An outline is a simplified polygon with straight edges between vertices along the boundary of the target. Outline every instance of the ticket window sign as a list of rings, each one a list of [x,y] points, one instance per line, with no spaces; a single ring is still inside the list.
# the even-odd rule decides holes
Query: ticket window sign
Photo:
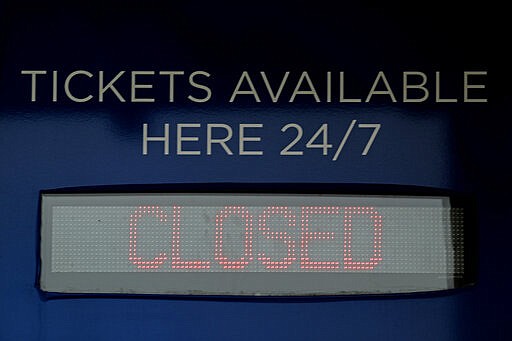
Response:
[[[467,228],[467,213],[464,207],[455,207],[448,196],[402,196],[262,194],[120,194],[43,194],[41,202],[41,240],[40,287],[44,292],[67,293],[166,294],[177,295],[237,295],[292,296],[407,293],[445,290],[467,285],[472,281]]]

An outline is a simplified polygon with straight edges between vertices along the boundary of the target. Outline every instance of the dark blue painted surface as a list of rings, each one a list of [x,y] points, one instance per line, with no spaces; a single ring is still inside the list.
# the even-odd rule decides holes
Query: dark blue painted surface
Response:
[[[499,9],[466,8],[462,9],[390,7],[382,5],[348,5],[330,8],[319,5],[229,5],[206,4],[137,6],[124,3],[116,5],[13,4],[2,2],[0,6],[0,238],[0,340],[233,339],[344,340],[494,340],[510,338],[509,264],[511,231],[508,215],[510,180],[509,96],[503,86],[506,75],[499,48],[490,37],[502,37],[505,25],[498,18]],[[478,284],[474,287],[448,294],[391,298],[288,300],[242,300],[98,298],[42,300],[36,288],[39,190],[79,186],[210,182],[271,182],[374,183],[430,186],[476,193],[478,203],[480,247]],[[399,99],[402,71],[421,70],[432,78],[435,71],[443,71],[451,94],[460,97],[463,70],[488,70],[488,104],[391,104],[387,98],[367,104],[314,103],[309,99],[293,104],[272,102],[227,104],[230,94],[242,70],[258,72],[310,71],[320,78],[324,71],[344,71],[355,80],[350,90],[364,95],[379,70],[385,71]],[[61,87],[59,103],[52,103],[49,82],[40,88],[41,101],[30,103],[29,78],[20,76],[20,71],[32,69],[58,70],[63,73],[79,69],[114,74],[121,70],[205,70],[214,75],[210,84],[215,94],[208,103],[191,105],[184,100],[189,89],[178,89],[176,103],[118,103],[110,92],[104,103],[78,104],[64,99]],[[149,156],[141,156],[142,122],[157,130],[164,123],[263,123],[261,148],[265,150],[265,156],[205,155],[205,145],[200,146],[203,156],[163,156],[159,145],[151,146]],[[339,160],[334,162],[312,149],[302,157],[280,157],[279,150],[290,141],[291,134],[281,134],[280,128],[289,121],[302,124],[309,137],[321,123],[330,123],[330,132],[338,131],[334,145],[354,118],[361,123],[382,123],[382,129],[367,157],[360,156],[369,133],[352,136]],[[87,95],[86,81],[76,90]],[[119,87],[125,92],[130,80],[126,78]],[[486,26],[481,23],[488,17],[495,19]],[[154,92],[163,98],[166,88]],[[199,136],[204,140],[205,130],[201,128]],[[176,147],[171,137],[171,151]]]

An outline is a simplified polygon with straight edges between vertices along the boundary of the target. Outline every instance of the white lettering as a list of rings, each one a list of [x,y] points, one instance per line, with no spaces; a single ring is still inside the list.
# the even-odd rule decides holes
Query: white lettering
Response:
[[[125,102],[125,100],[114,86],[114,83],[126,72],[124,71],[120,71],[106,86],[102,85],[104,84],[104,73],[103,71],[99,71],[99,102],[103,102],[103,96],[106,91],[110,89],[116,96],[121,102]]]
[[[72,79],[77,75],[84,75],[88,77],[88,78],[92,78],[93,74],[87,71],[83,70],[78,70],[71,73],[67,76],[65,80],[64,89],[66,94],[69,99],[75,102],[86,102],[93,98],[93,96],[89,95],[84,98],[79,98],[73,95],[70,90],[70,85],[71,79]]]
[[[440,73],[438,70],[436,73],[436,102],[441,103],[453,103],[457,102],[457,99],[453,98],[449,99],[447,98],[444,99],[440,97]]]
[[[36,88],[37,75],[46,75],[47,73],[46,71],[42,70],[22,70],[20,74],[24,75],[28,74],[31,75],[31,102],[35,102],[36,100],[36,92],[37,86]]]
[[[240,124],[239,127],[239,155],[263,155],[263,151],[259,150],[255,151],[249,151],[245,150],[245,143],[248,142],[257,142],[261,141],[261,137],[249,136],[251,137],[246,137],[245,133],[245,129],[248,128],[262,128],[264,124]]]
[[[485,103],[487,102],[487,98],[469,98],[469,89],[485,89],[486,86],[483,84],[469,84],[469,76],[486,76],[488,72],[484,71],[465,71],[464,74],[464,102],[477,103]]]
[[[205,91],[207,95],[203,98],[197,98],[190,95],[187,98],[192,101],[201,103],[210,100],[212,93],[210,88],[202,84],[196,83],[194,79],[195,76],[198,75],[209,77],[210,77],[210,74],[204,71],[196,71],[192,73],[191,73],[189,77],[189,83],[194,87]]]
[[[316,102],[320,102],[319,96],[318,95],[309,76],[308,72],[304,71],[305,72],[302,72],[301,76],[295,88],[289,101],[290,102],[294,102],[296,95],[313,95],[313,98],[314,96]],[[306,80],[309,90],[300,90],[301,87],[304,80]]]
[[[376,94],[381,95],[389,95],[392,101],[393,102],[397,102],[385,75],[383,71],[380,71],[377,76],[369,93],[365,101],[365,102],[369,102],[371,100],[372,96]],[[380,80],[382,80],[383,83],[386,89],[387,90],[375,90]]]
[[[429,96],[429,92],[427,88],[424,87],[427,82],[427,76],[422,72],[410,71],[408,72],[403,72],[403,103],[410,102],[422,102],[426,100]],[[417,89],[423,91],[423,97],[419,98],[408,98],[408,89]],[[409,84],[409,76],[419,76],[422,80],[420,84]]]
[[[148,134],[148,124],[144,122],[143,127],[143,155],[147,155],[148,154],[147,145],[149,141],[159,141],[164,142],[164,154],[167,155],[169,154],[169,125],[168,123],[164,124],[164,135],[163,137],[159,136],[153,136],[149,137]]]
[[[197,150],[191,151],[192,150],[185,151],[182,147],[182,143],[185,141],[199,141],[199,137],[195,136],[183,136],[183,131],[182,133],[183,128],[200,128],[201,124],[191,123],[193,124],[183,123],[179,123],[181,124],[177,124],[177,155],[199,155],[202,153],[201,152]]]
[[[241,76],[238,82],[234,91],[231,96],[231,97],[229,101],[231,104],[235,99],[237,95],[253,95],[256,101],[257,102],[261,102],[260,98],[257,92],[247,71],[244,71]],[[244,80],[246,81],[250,89],[251,90],[240,90],[240,88],[244,82]]]
[[[207,155],[212,155],[212,144],[215,143],[220,144],[220,145],[228,155],[233,155],[233,153],[230,149],[225,143],[232,138],[233,134],[233,130],[229,125],[225,124],[207,124]],[[212,138],[213,133],[211,132],[215,128],[221,128],[227,131],[227,135],[223,138]]]
[[[137,79],[136,81],[137,76],[142,75],[153,75],[156,73],[153,71],[132,71],[131,74],[131,101],[134,102],[155,102],[154,98],[137,98],[136,93],[136,89],[150,89],[154,86],[150,84],[137,84]]]

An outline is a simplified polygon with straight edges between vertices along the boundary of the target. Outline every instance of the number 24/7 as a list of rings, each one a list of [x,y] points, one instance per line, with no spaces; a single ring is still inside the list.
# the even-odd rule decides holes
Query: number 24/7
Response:
[[[329,148],[333,148],[333,145],[328,143],[329,140],[328,135],[328,124],[324,122],[316,131],[306,143],[305,148],[317,148],[322,149],[322,155],[328,155]],[[280,155],[290,156],[293,155],[303,155],[303,150],[298,150],[294,148],[301,140],[304,134],[302,126],[296,123],[289,123],[282,127],[280,131],[285,132],[291,129],[295,130],[296,134],[292,141],[281,150]],[[373,129],[373,131],[361,154],[365,156],[368,154],[381,127],[381,124],[373,123],[360,123],[356,126],[363,129]],[[335,153],[332,159],[333,161],[337,160],[356,124],[358,120],[352,120],[349,126],[341,138]]]

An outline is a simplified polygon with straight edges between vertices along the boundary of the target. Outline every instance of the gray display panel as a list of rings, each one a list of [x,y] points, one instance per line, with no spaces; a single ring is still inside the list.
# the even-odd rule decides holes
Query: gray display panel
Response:
[[[451,208],[447,197],[361,196],[324,195],[222,194],[87,194],[77,195],[47,194],[42,197],[41,253],[41,289],[50,292],[75,293],[107,293],[245,295],[329,295],[371,293],[398,293],[443,290],[453,288],[456,279],[464,276],[464,211],[460,208]]]

